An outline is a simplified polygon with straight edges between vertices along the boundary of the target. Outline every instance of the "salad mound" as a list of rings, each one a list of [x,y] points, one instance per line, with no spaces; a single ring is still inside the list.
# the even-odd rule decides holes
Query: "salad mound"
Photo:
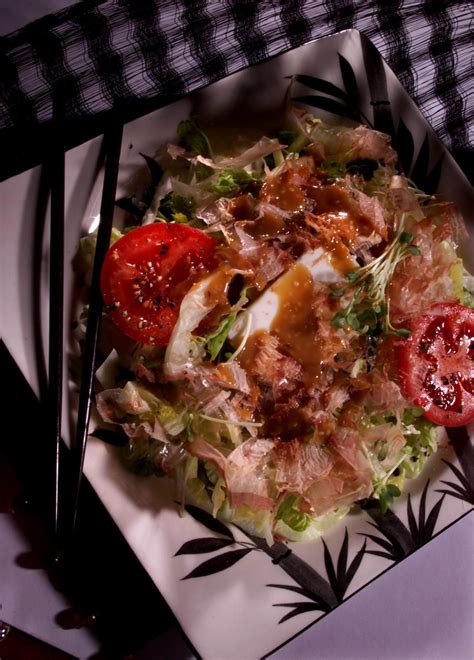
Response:
[[[428,456],[437,449],[439,427],[462,425],[474,420],[472,343],[474,338],[473,281],[455,252],[466,231],[455,205],[425,194],[396,169],[397,157],[387,136],[363,126],[330,126],[296,108],[291,109],[290,128],[236,150],[231,137],[228,154],[216,156],[206,135],[190,120],[178,126],[178,144],[165,146],[151,163],[155,183],[140,202],[135,197],[120,202],[136,219],[123,233],[116,231],[101,275],[105,307],[101,349],[107,358],[96,375],[103,389],[96,394],[96,406],[106,432],[120,433],[123,459],[133,471],[146,475],[170,475],[175,479],[179,496],[261,537],[304,541],[316,537],[346,514],[354,504],[369,497],[378,499],[384,512],[402,492],[404,480],[419,475]],[[93,252],[94,234],[81,240],[79,256]]]

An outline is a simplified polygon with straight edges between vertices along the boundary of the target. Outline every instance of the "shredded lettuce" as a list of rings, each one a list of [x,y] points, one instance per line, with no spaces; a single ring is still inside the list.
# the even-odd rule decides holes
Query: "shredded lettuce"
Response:
[[[209,353],[212,361],[215,361],[218,357],[226,341],[230,331],[237,317],[237,312],[233,312],[224,318],[215,332],[208,336],[206,344],[206,349]]]
[[[454,295],[461,303],[465,304],[464,301],[463,273],[464,270],[463,263],[461,259],[457,259],[450,268],[448,273],[453,285],[453,291]]]
[[[233,349],[230,345],[226,345],[227,340],[231,331],[234,327],[237,320],[238,314],[248,302],[248,295],[247,297],[248,288],[244,287],[240,294],[239,299],[231,309],[232,311],[222,319],[217,329],[202,340],[206,350],[210,356],[211,361],[216,361],[220,362],[228,359],[232,359],[241,350],[240,345],[233,353]],[[221,353],[227,348],[231,349],[227,352]]]
[[[213,159],[212,149],[208,139],[204,132],[191,120],[186,120],[179,123],[177,130],[180,144],[182,146],[193,155],[202,157],[208,159]],[[201,181],[209,177],[212,173],[212,169],[207,164],[197,163],[193,167],[197,180]]]
[[[224,197],[229,197],[233,196],[238,192],[240,188],[245,186],[255,181],[258,181],[260,177],[254,174],[251,174],[242,168],[231,168],[220,171],[217,178],[209,187],[212,192]]]
[[[124,387],[105,390],[97,395],[97,407],[104,421],[114,424],[134,424],[138,425],[146,422],[153,424],[156,419],[168,435],[177,436],[184,430],[186,422],[186,414],[184,410],[175,408],[169,403],[158,398],[146,388],[134,381],[128,381]]]
[[[462,301],[463,305],[472,309],[474,309],[474,295],[471,291],[464,287],[463,292],[463,297]]]
[[[211,146],[207,137],[203,131],[191,120],[185,120],[180,122],[177,128],[177,134],[181,145],[188,151],[193,154],[211,158],[213,158]]]
[[[386,511],[401,494],[405,478],[414,478],[420,473],[427,458],[436,451],[439,427],[424,418],[422,407],[410,407],[405,410],[402,416],[391,414],[368,416],[363,419],[362,428],[371,428],[385,424],[391,424],[394,432],[401,432],[405,440],[405,444],[394,459],[387,465],[388,443],[376,444],[373,451],[370,451],[364,446],[366,456],[370,463],[373,470],[373,476],[372,480],[375,496],[379,499],[382,512]]]
[[[272,543],[274,537],[297,541],[315,538],[349,512],[349,507],[335,508],[320,517],[303,505],[307,491],[281,492],[276,476],[277,457],[273,456],[267,469],[274,509],[266,510],[231,506],[222,466],[198,457],[201,437],[224,457],[252,435],[262,442],[265,422],[241,420],[257,411],[257,420],[261,419],[259,408],[252,408],[256,395],[251,391],[252,402],[240,396],[247,393],[222,375],[241,365],[229,363],[219,374],[215,363],[235,360],[247,341],[252,325],[251,312],[245,308],[248,301],[244,288],[237,304],[231,307],[215,329],[205,336],[196,336],[202,321],[215,305],[212,282],[221,275],[217,271],[193,286],[181,302],[178,319],[167,348],[136,348],[131,365],[137,379],[120,388],[116,376],[111,385],[106,385],[109,364],[97,373],[103,387],[110,387],[97,395],[97,408],[105,422],[120,425],[130,441],[122,456],[133,472],[146,475],[174,472],[182,504],[187,499],[222,519],[231,521]],[[232,237],[232,217],[226,199],[248,190],[254,192],[265,176],[289,172],[305,145],[325,159],[314,170],[325,184],[357,174],[348,192],[368,205],[370,196],[386,194],[392,178],[400,179],[409,193],[405,177],[392,177],[394,155],[384,135],[363,128],[327,127],[320,120],[294,113],[295,130],[278,132],[278,139],[263,138],[238,156],[215,157],[206,134],[191,120],[181,122],[177,130],[180,146],[167,147],[173,165],[161,183],[161,167],[145,156],[154,176],[153,198],[144,222],[202,223],[203,229]],[[390,241],[375,253],[363,254],[372,248],[360,248],[364,264],[349,273],[330,293],[332,299],[340,299],[331,323],[332,328],[366,334],[370,348],[358,358],[356,351],[351,371],[341,366],[348,388],[361,374],[378,367],[371,360],[381,332],[408,336],[410,330],[391,326],[387,289],[399,262],[410,256],[421,256],[423,244],[414,244],[413,226],[423,215],[425,207],[411,210],[413,192],[404,207],[402,194],[376,209],[379,215],[397,208],[392,227],[385,216]],[[351,467],[364,472],[368,495],[371,479],[373,496],[378,498],[382,512],[386,512],[401,493],[405,477],[417,477],[429,455],[437,449],[438,427],[425,419],[421,408],[399,409],[406,405],[399,391],[381,413],[373,414],[370,407],[385,405],[366,398],[366,414],[358,427],[361,448],[367,460]],[[474,278],[467,274],[450,240],[441,241],[439,255],[448,289],[461,303],[474,307]],[[90,271],[96,243],[96,232],[82,240],[79,249]],[[156,396],[165,382],[178,382],[172,387],[179,402],[175,405]],[[121,204],[140,215],[146,196],[139,202],[132,197]],[[249,369],[248,378],[249,391],[258,375]],[[236,349],[228,342],[229,337],[241,343]],[[121,237],[120,231],[113,230],[112,242]],[[249,415],[239,414],[248,402]],[[339,338],[353,340],[338,332]]]
[[[74,267],[79,276],[83,278],[84,283],[88,286],[90,286],[91,282],[94,259],[96,249],[98,230],[95,231],[85,236],[80,239],[78,249],[74,258]],[[111,245],[121,238],[123,233],[114,226],[111,231],[110,244]]]
[[[382,513],[386,513],[393,503],[395,499],[401,495],[401,490],[396,484],[389,482],[389,483],[377,485],[374,490],[375,495],[377,496],[379,500]]]
[[[399,467],[408,478],[413,478],[419,475],[427,458],[437,450],[438,442],[439,427],[423,417],[423,409],[416,407],[406,410],[403,416],[404,433],[407,443],[404,449],[406,456],[404,460]]]
[[[318,538],[348,514],[350,507],[346,506],[344,507],[338,507],[319,516],[310,519],[310,524],[301,532],[297,531],[288,525],[281,519],[277,519],[274,523],[274,534],[294,542],[307,542]]]
[[[121,457],[123,462],[128,469],[134,473],[143,476],[150,476],[152,475],[161,476],[165,475],[164,471],[160,468],[158,459],[164,447],[164,443],[158,440],[151,438],[138,440],[130,439],[128,444],[122,451]]]
[[[158,211],[158,217],[161,217],[167,221],[172,221],[182,223],[188,223],[194,216],[195,203],[193,197],[185,197],[173,191],[167,193],[161,202]]]
[[[344,177],[346,173],[346,170],[344,166],[340,161],[332,160],[326,160],[321,164],[321,168],[331,181],[335,181],[336,180]]]
[[[299,496],[295,494],[288,494],[280,505],[277,512],[277,519],[280,519],[293,530],[297,532],[303,532],[311,524],[312,518],[307,514],[300,511],[298,507]]]
[[[462,295],[461,302],[467,307],[474,309],[474,278],[463,266],[462,279]]]
[[[203,348],[197,342],[192,333],[203,319],[215,305],[217,301],[209,300],[208,290],[217,274],[214,274],[194,285],[181,302],[180,313],[166,350],[164,364],[165,375],[169,378],[175,378],[183,376],[189,368],[193,367],[194,363],[202,356]]]

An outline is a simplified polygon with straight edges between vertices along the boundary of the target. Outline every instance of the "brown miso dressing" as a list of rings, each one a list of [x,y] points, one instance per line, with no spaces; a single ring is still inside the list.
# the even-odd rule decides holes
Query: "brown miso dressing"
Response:
[[[231,308],[228,298],[228,291],[231,280],[234,276],[233,267],[228,264],[224,264],[213,275],[205,294],[207,300],[216,302],[213,308],[206,316],[197,329],[196,334],[200,335],[216,326],[222,316],[229,313]]]
[[[234,198],[230,202],[229,207],[229,211],[236,220],[247,220],[252,218],[255,214],[256,200],[251,194],[247,193]]]
[[[327,251],[328,261],[334,269],[343,275],[345,275],[356,268],[357,264],[353,258],[348,247],[344,244],[342,240],[336,237],[324,245]]]
[[[304,208],[305,194],[302,188],[295,184],[289,183],[285,179],[283,175],[272,180],[267,181],[262,185],[261,197],[263,200],[272,204],[283,210],[290,212],[302,211]]]
[[[316,214],[329,213],[344,213],[346,221],[353,227],[356,235],[370,235],[373,229],[372,225],[366,216],[360,212],[346,190],[334,184],[328,185],[317,184],[306,187],[307,197],[314,201],[316,206],[313,212]]]
[[[245,232],[256,239],[263,239],[272,238],[287,231],[288,231],[287,227],[283,219],[268,212],[258,218],[253,222],[249,222],[245,227]]]
[[[255,331],[252,335],[250,335],[243,349],[237,359],[238,364],[244,369],[250,369],[259,351],[261,338],[268,334],[265,330],[259,330]],[[242,337],[240,336],[236,338],[235,344],[237,345],[241,341]]]
[[[346,274],[357,266],[351,256],[349,248],[358,236],[367,236],[371,234],[373,229],[367,217],[360,213],[346,191],[333,184],[323,186],[317,184],[307,188],[308,197],[313,200],[316,204],[312,214],[308,214],[306,222],[317,231],[322,245],[328,252],[331,265],[342,274]]]
[[[290,212],[295,212],[304,211],[306,195],[303,185],[311,176],[314,166],[313,160],[309,158],[302,158],[297,160],[287,161],[285,170],[278,174],[268,177],[264,183],[260,192],[260,201],[268,202],[283,210]]]
[[[303,366],[305,383],[312,383],[317,382],[321,375],[324,357],[317,336],[317,321],[312,306],[313,284],[310,272],[304,265],[297,263],[278,281],[273,285],[272,289],[277,295],[279,299],[279,309],[273,320],[270,333],[278,338],[284,351],[296,360]]]
[[[351,255],[349,247],[358,236],[370,234],[372,229],[365,216],[359,213],[346,191],[335,185],[317,185],[307,186],[307,196],[316,203],[312,214],[307,214],[306,219],[307,224],[317,231],[319,241],[328,253],[329,260],[334,269],[345,275],[357,266]]]

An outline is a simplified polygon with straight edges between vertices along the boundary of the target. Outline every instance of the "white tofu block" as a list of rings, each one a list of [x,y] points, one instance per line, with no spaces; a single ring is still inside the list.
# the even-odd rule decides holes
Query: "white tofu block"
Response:
[[[264,330],[269,331],[279,308],[279,297],[275,291],[276,287],[288,276],[288,271],[282,275],[255,301],[247,309],[251,316],[249,336],[258,330]],[[305,266],[311,274],[313,282],[334,283],[343,281],[344,277],[331,265],[326,251],[321,248],[317,248],[302,255],[297,262]],[[242,336],[243,332],[247,330],[248,319],[247,314],[241,314],[229,333],[230,341]],[[358,264],[354,263],[354,269]]]

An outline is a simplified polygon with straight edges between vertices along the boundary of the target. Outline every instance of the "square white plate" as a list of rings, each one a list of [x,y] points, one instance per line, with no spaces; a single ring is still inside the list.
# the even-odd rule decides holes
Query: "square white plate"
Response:
[[[91,437],[85,461],[85,474],[137,556],[169,604],[197,651],[206,659],[257,658],[278,647],[470,511],[474,500],[472,426],[469,440],[466,430],[459,430],[429,462],[419,479],[408,482],[406,492],[383,518],[374,507],[349,516],[320,540],[304,544],[266,546],[264,541],[251,538],[235,527],[226,527],[199,511],[181,518],[173,501],[173,485],[167,480],[138,477],[122,469],[114,449]],[[152,155],[161,144],[174,140],[177,123],[192,114],[206,123],[227,125],[229,132],[243,125],[276,128],[291,74],[311,75],[311,87],[298,83],[292,96],[310,96],[323,119],[341,121],[332,111],[366,118],[375,128],[392,131],[403,164],[420,187],[433,189],[458,203],[470,228],[471,244],[463,246],[464,257],[473,259],[472,190],[450,154],[446,151],[372,44],[356,31],[351,30],[305,45],[228,77],[173,104],[125,125],[117,197],[141,189],[145,170],[140,152]],[[48,245],[35,221],[35,207],[41,187],[39,167],[2,183],[2,197],[17,221],[6,225],[0,250],[3,307],[2,332],[5,343],[35,391],[40,392],[47,345]],[[102,181],[99,137],[68,152],[66,191],[66,310],[72,309],[72,274],[68,271],[80,234],[91,227],[97,214]],[[63,416],[63,437],[68,441],[71,429],[70,409]],[[65,382],[66,406],[69,395]]]

